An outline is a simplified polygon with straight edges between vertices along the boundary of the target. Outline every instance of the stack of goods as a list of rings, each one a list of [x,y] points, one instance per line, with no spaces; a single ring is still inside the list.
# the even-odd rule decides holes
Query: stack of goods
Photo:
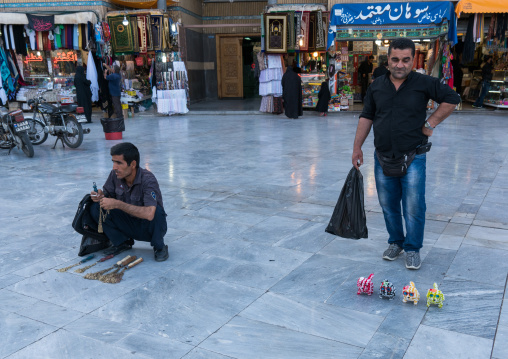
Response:
[[[187,102],[187,97],[185,89],[176,89],[174,90],[157,90],[157,109],[158,113],[167,114],[171,115],[178,113],[188,113]]]
[[[260,72],[259,83],[259,94],[263,96],[260,109],[261,112],[278,113],[282,113],[282,88],[281,81],[283,74],[283,64],[282,55],[266,55],[262,53],[258,53],[258,60]]]

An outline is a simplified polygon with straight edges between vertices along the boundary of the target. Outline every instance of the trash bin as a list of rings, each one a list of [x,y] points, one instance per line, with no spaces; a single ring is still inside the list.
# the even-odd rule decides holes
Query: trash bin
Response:
[[[101,121],[105,135],[106,140],[117,140],[122,139],[122,133],[125,129],[124,120],[123,118],[102,118]]]

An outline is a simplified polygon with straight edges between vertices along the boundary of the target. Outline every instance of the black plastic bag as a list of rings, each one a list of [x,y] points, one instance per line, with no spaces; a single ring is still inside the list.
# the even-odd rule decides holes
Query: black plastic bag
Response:
[[[364,204],[364,200],[363,177],[360,171],[353,167],[350,171],[347,177],[330,221],[325,231],[329,233],[334,234],[341,237],[354,239],[367,238],[368,234]]]
[[[107,240],[101,240],[83,235],[78,256],[83,256],[92,253],[96,252],[103,249],[107,248],[112,244]]]
[[[102,123],[104,133],[112,133],[121,132],[125,131],[125,127],[124,120],[123,118],[101,118],[101,125]]]

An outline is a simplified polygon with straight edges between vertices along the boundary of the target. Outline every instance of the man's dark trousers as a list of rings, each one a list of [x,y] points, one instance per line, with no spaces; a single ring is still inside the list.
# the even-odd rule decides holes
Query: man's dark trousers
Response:
[[[164,246],[164,236],[167,231],[166,212],[159,206],[157,206],[153,221],[134,217],[118,209],[110,210],[102,224],[103,230],[105,234],[114,246],[118,246],[130,238],[141,241],[150,242],[154,249],[162,249]],[[99,224],[99,211],[100,207],[99,203],[94,203],[91,207],[91,214],[94,220]],[[107,213],[103,209],[103,214]]]

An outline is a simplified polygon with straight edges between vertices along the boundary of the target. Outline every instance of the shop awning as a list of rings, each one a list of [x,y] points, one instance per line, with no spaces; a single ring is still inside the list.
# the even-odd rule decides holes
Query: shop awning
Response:
[[[457,39],[456,32],[456,20],[453,3],[448,1],[435,1],[437,2],[385,3],[359,3],[335,4],[332,8],[330,16],[328,43],[328,48],[332,45],[337,27],[348,28],[352,28],[357,26],[368,27],[372,29],[379,28],[385,28],[388,26],[398,29],[402,28],[406,25],[426,25],[432,24],[439,25],[444,21],[449,21],[448,34],[448,38],[452,43],[456,43]]]
[[[458,19],[462,12],[467,13],[504,13],[508,12],[508,4],[506,0],[461,0],[457,5],[455,9]]]
[[[79,12],[66,14],[56,15],[54,19],[55,24],[78,24],[85,23],[85,24],[89,21],[92,23],[96,23],[98,19],[97,15],[93,12],[84,11],[86,12]],[[20,13],[0,13],[0,24],[11,25],[24,25],[28,24],[28,20],[26,14]]]
[[[157,6],[158,0],[135,1],[122,0],[108,0],[112,3],[119,6],[132,8],[137,9],[146,9],[157,8]],[[166,4],[167,6],[171,6],[178,5],[179,1],[166,0]]]

